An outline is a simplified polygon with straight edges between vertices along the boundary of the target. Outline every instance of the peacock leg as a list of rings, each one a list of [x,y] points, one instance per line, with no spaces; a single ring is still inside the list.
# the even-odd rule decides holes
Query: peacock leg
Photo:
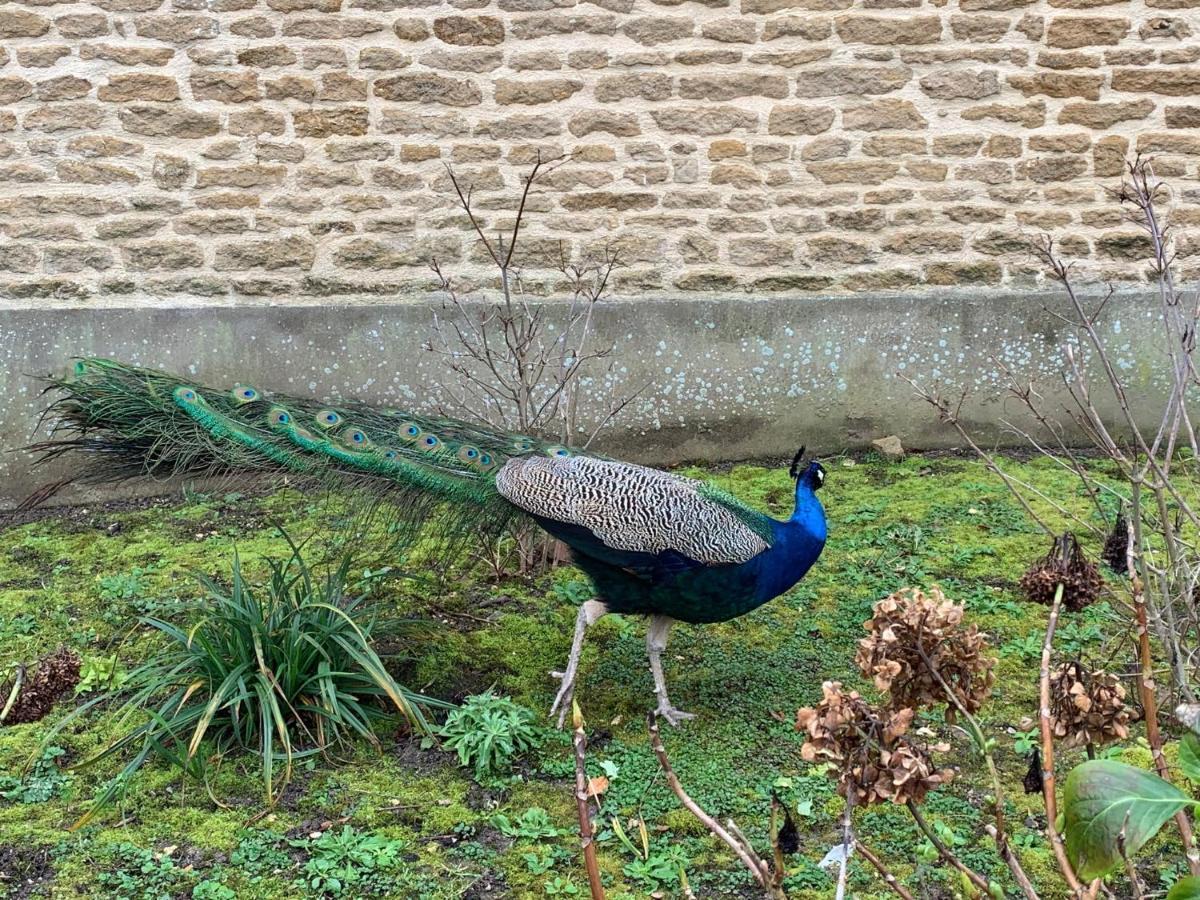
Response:
[[[579,661],[586,629],[608,612],[607,608],[602,602],[593,599],[582,604],[577,615],[573,640],[568,662],[564,672],[552,672],[551,676],[562,679],[560,689],[550,710],[550,717],[558,712],[558,728],[563,728],[567,712],[571,704]]]
[[[661,654],[666,649],[669,630],[674,620],[667,616],[656,615],[651,618],[647,633],[647,651],[651,670],[654,678],[657,701],[656,712],[674,726],[679,725],[681,721],[694,718],[694,714],[681,711],[672,706],[668,698],[665,679],[661,662]]]

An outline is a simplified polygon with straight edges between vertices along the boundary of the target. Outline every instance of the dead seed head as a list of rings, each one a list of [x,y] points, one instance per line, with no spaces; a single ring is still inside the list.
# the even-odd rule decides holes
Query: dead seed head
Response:
[[[56,702],[64,695],[74,690],[80,679],[81,660],[73,650],[61,646],[53,652],[41,658],[21,686],[16,699],[3,722],[5,726],[39,721],[49,713]],[[0,710],[6,702],[14,683],[10,681],[0,687]]]
[[[1049,553],[1026,572],[1021,580],[1021,588],[1029,601],[1048,605],[1052,604],[1058,585],[1063,584],[1063,605],[1067,610],[1078,611],[1092,604],[1099,596],[1103,582],[1096,565],[1085,558],[1074,535],[1066,533],[1056,539]]]
[[[833,763],[837,773],[839,791],[844,797],[853,792],[853,802],[859,806],[888,802],[903,804],[911,800],[920,804],[929,791],[950,781],[954,775],[953,769],[937,769],[929,756],[930,748],[945,753],[949,745],[940,744],[931,748],[915,741],[907,735],[915,714],[912,708],[876,711],[855,691],[844,691],[839,682],[824,682],[822,699],[816,707],[799,709],[795,727],[806,735],[801,756],[808,761],[827,761]]]
[[[1051,726],[1054,736],[1069,747],[1105,744],[1126,739],[1131,713],[1125,702],[1126,690],[1116,676],[1102,671],[1089,672],[1082,664],[1073,661],[1063,664],[1051,677]]]
[[[942,682],[951,689],[969,713],[976,713],[990,694],[994,679],[995,658],[987,655],[987,637],[972,624],[963,624],[963,606],[947,599],[938,586],[932,586],[927,593],[915,588],[906,588],[881,600],[874,605],[872,618],[865,623],[868,636],[859,641],[856,663],[864,675],[872,678],[877,689],[888,694],[892,709],[932,707],[946,702],[946,720],[954,721],[956,709]]]

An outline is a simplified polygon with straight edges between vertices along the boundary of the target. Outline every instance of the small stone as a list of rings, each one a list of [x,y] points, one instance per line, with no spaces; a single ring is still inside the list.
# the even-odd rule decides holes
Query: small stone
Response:
[[[160,102],[171,102],[180,99],[179,87],[175,79],[168,76],[140,72],[112,74],[107,83],[98,89],[98,99],[109,102],[155,101]]]
[[[920,80],[921,90],[931,97],[938,99],[956,99],[963,98],[977,100],[999,93],[1000,87],[998,76],[994,70],[956,70],[944,69],[923,76]]]
[[[899,437],[895,435],[888,435],[888,436],[873,440],[872,445],[881,456],[888,460],[896,461],[902,459],[905,455],[905,451]]]
[[[1130,20],[1123,18],[1099,17],[1056,17],[1051,19],[1046,32],[1046,42],[1049,46],[1064,49],[1073,49],[1090,46],[1118,44],[1130,29]]]
[[[907,100],[883,99],[855,107],[844,109],[842,117],[842,126],[848,130],[863,130],[872,131],[894,129],[912,130],[926,128],[927,122],[913,103]]]
[[[368,110],[364,107],[345,107],[332,109],[319,109],[300,111],[293,114],[293,122],[297,136],[322,138],[334,135],[362,135],[368,132]]]
[[[504,25],[500,19],[490,16],[469,17],[465,16],[448,16],[434,19],[433,32],[444,43],[463,46],[499,45],[504,39]]]

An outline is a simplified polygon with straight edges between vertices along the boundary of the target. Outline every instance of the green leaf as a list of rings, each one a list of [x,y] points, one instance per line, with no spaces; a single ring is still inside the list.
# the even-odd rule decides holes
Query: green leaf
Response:
[[[1194,876],[1190,876],[1182,879],[1175,883],[1168,892],[1167,896],[1167,900],[1200,900],[1200,877]]]
[[[1187,733],[1180,743],[1179,756],[1179,763],[1184,775],[1192,782],[1200,784],[1200,737],[1193,733]]]
[[[1149,772],[1111,760],[1093,760],[1077,766],[1067,778],[1064,795],[1064,829],[1067,852],[1080,878],[1086,881],[1103,875],[1123,862],[1118,841],[1123,830],[1125,854],[1131,857],[1178,811],[1191,803],[1191,799],[1169,783]]]

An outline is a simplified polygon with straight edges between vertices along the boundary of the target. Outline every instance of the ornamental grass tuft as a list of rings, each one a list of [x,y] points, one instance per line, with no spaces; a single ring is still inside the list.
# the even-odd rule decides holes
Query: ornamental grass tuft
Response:
[[[360,738],[378,746],[376,728],[399,713],[415,732],[430,732],[422,707],[446,705],[410,691],[393,679],[371,643],[383,630],[369,585],[351,585],[352,558],[347,555],[319,577],[304,559],[301,548],[285,535],[291,554],[282,560],[267,560],[271,574],[261,585],[248,583],[235,550],[228,585],[197,575],[208,596],[184,625],[149,616],[140,621],[166,639],[163,645],[130,674],[120,689],[104,693],[77,708],[50,731],[46,741],[93,707],[114,704],[120,736],[80,765],[130,753],[134,754],[75,827],[80,827],[115,797],[151,755],[160,756],[206,784],[209,765],[240,753],[255,754],[261,761],[261,779],[267,805],[273,804],[298,759],[327,754]],[[388,632],[413,629],[413,622],[392,622]]]

